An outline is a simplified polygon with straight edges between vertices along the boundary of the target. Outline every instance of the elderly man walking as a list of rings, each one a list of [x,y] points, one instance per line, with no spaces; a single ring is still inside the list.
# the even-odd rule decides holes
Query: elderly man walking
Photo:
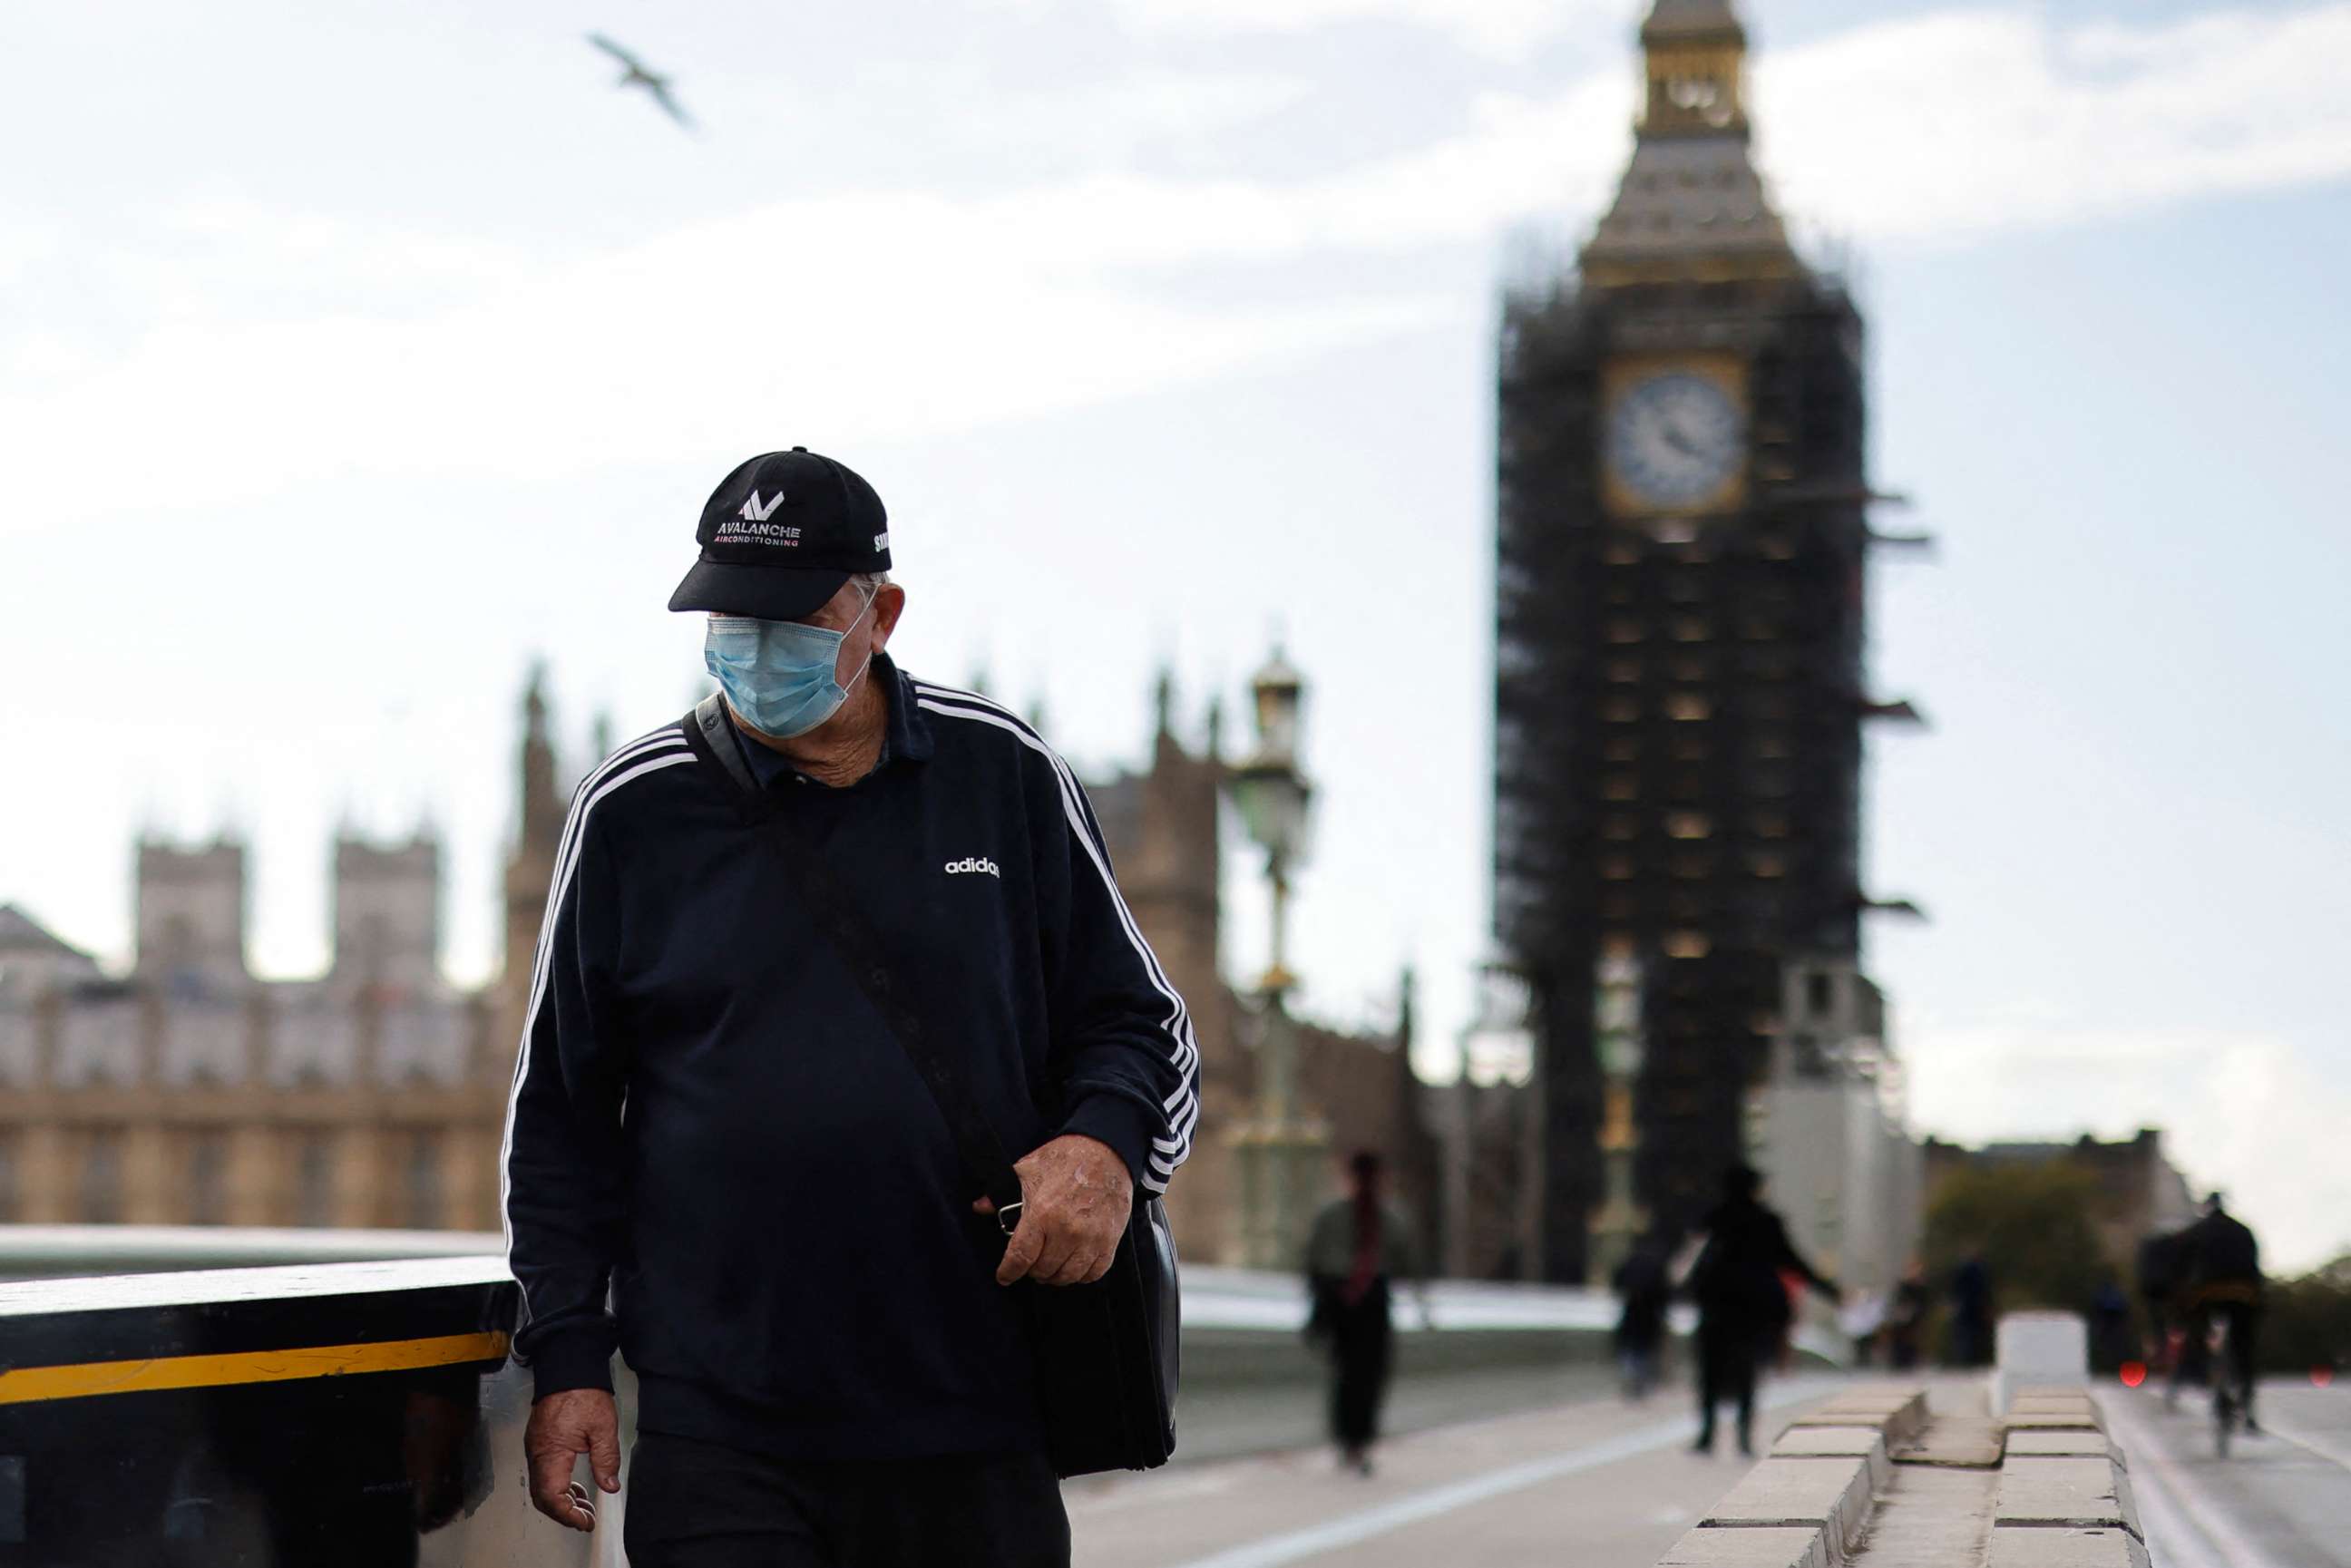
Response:
[[[694,714],[622,747],[579,786],[567,823],[535,965],[502,1161],[510,1262],[525,1300],[515,1351],[537,1381],[527,1445],[537,1506],[575,1529],[593,1526],[593,1495],[571,1478],[582,1454],[599,1489],[618,1492],[621,1465],[609,1360],[617,1345],[639,1380],[624,1533],[633,1568],[737,1565],[1066,1564],[1069,1530],[1043,1436],[1019,1291],[1085,1285],[1108,1270],[1138,1198],[1161,1192],[1186,1155],[1196,1113],[1196,1054],[1186,1013],[1120,896],[1097,826],[1071,769],[1029,727],[985,698],[910,678],[885,653],[904,607],[881,498],[847,466],[797,447],[741,464],[712,493],[696,532],[701,553],[669,608],[707,613],[705,661],[720,691]],[[1018,1217],[972,1189],[939,1093],[884,1014],[916,1012],[1016,1162]],[[852,949],[833,939],[850,920],[874,941]]]

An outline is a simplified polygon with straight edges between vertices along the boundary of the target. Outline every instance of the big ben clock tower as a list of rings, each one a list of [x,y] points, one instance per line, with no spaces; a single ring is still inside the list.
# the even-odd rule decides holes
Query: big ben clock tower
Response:
[[[1632,158],[1617,195],[1569,273],[1505,301],[1499,374],[1496,922],[1507,960],[1530,983],[1536,1028],[1540,1191],[1531,1271],[1559,1281],[1601,1277],[1635,1234],[1694,1221],[1740,1151],[1745,1092],[1762,1071],[1787,960],[1855,956],[1861,908],[1858,849],[1867,504],[1862,321],[1839,281],[1799,259],[1752,164],[1744,78],[1747,35],[1728,0],[1656,0],[1641,31],[1646,88]]]

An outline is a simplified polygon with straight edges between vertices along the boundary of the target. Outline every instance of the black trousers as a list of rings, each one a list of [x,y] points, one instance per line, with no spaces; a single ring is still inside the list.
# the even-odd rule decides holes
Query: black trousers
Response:
[[[1393,1351],[1389,1291],[1384,1281],[1375,1281],[1361,1300],[1352,1304],[1332,1303],[1330,1324],[1332,1373],[1329,1422],[1334,1441],[1345,1448],[1359,1449],[1370,1447],[1379,1436],[1380,1416],[1390,1376]]]
[[[667,1434],[642,1433],[632,1447],[626,1487],[623,1542],[632,1568],[1068,1568],[1071,1544],[1058,1480],[1042,1454],[1022,1453],[869,1462],[788,1460]]]
[[[1747,1322],[1708,1323],[1702,1321],[1698,1336],[1700,1424],[1699,1443],[1711,1444],[1718,1404],[1729,1401],[1737,1404],[1738,1437],[1742,1448],[1750,1447],[1758,1366],[1766,1341],[1766,1333]]]

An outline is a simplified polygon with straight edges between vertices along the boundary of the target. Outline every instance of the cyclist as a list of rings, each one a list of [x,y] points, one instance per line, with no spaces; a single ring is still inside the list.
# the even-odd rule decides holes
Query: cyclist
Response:
[[[2250,1229],[2225,1211],[2223,1195],[2216,1191],[2208,1196],[2200,1218],[2179,1235],[2180,1314],[2192,1337],[2201,1341],[2216,1318],[2227,1322],[2229,1374],[2235,1385],[2246,1432],[2260,1434],[2253,1408],[2255,1343],[2263,1285],[2257,1240]]]

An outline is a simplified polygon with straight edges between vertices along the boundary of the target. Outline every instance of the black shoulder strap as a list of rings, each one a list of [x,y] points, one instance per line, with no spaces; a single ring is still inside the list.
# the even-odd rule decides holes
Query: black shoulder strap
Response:
[[[756,794],[759,788],[744,758],[720,695],[714,691],[695,706],[684,722],[691,728],[698,728],[716,760],[738,786]]]
[[[999,1225],[1008,1232],[1018,1218],[1021,1196],[1019,1182],[997,1134],[958,1069],[925,1026],[910,996],[895,978],[883,945],[834,877],[795,812],[779,811],[771,820],[781,832],[790,865],[820,929],[832,945],[862,992],[883,1019],[924,1082],[946,1123],[967,1181],[995,1202]],[[719,697],[715,694],[699,704],[687,721],[700,727],[710,750],[739,782],[755,789]]]

